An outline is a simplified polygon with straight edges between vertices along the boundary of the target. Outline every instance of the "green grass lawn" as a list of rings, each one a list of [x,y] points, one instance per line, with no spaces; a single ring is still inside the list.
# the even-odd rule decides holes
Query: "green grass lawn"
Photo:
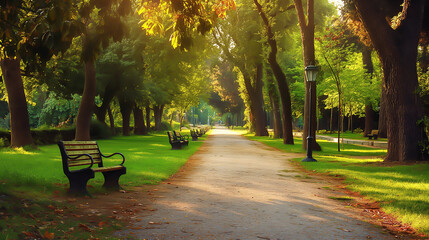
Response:
[[[384,211],[393,215],[403,222],[411,224],[415,229],[422,233],[429,234],[429,167],[428,163],[403,166],[382,166],[382,157],[386,154],[386,150],[354,145],[345,144],[345,150],[337,153],[337,144],[319,140],[318,141],[322,148],[322,152],[313,152],[313,156],[319,162],[311,163],[302,163],[301,159],[294,159],[294,161],[301,165],[306,169],[336,176],[337,175],[343,176],[348,187],[352,191],[357,192],[375,201],[379,202]],[[295,138],[295,145],[284,145],[281,139],[274,139],[266,137],[256,137],[249,134],[245,134],[249,139],[259,141],[287,152],[306,153],[302,148],[302,138]]]
[[[68,180],[63,171],[59,149],[57,145],[40,146],[37,150],[26,151],[22,149],[12,149],[6,148],[0,149],[0,239],[21,239],[24,235],[20,232],[24,231],[31,235],[28,231],[29,226],[41,225],[35,220],[29,217],[35,215],[39,212],[44,212],[45,217],[51,219],[55,217],[48,214],[52,208],[57,208],[57,203],[48,200],[53,195],[65,195],[68,185]],[[127,168],[127,173],[120,178],[120,185],[125,189],[145,184],[156,184],[163,180],[167,179],[184,165],[191,155],[195,153],[207,137],[207,134],[195,141],[190,141],[189,146],[179,150],[171,150],[166,133],[157,133],[145,136],[121,136],[106,140],[97,140],[101,151],[105,155],[116,152],[122,152],[126,159],[124,164]],[[95,178],[89,180],[89,192],[93,194],[104,192],[101,187],[104,181],[102,174],[96,173]],[[54,233],[58,236],[64,235],[64,230],[79,223],[71,222],[45,229]],[[121,158],[108,158],[104,159],[104,166],[120,164]],[[81,236],[73,235],[74,239],[88,239],[89,235]],[[36,238],[46,230],[39,230],[37,234],[31,237]],[[99,236],[103,236],[103,232],[98,231]],[[24,199],[32,199],[26,202]]]

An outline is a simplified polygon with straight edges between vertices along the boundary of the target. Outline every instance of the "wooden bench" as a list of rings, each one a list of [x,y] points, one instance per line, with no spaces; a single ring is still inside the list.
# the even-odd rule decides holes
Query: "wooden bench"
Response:
[[[188,146],[189,142],[189,136],[187,135],[181,135],[181,133],[179,132],[173,131],[173,134],[176,138],[177,139],[182,142],[184,143],[182,144]]]
[[[120,153],[114,153],[107,156],[102,154],[96,141],[60,141],[58,144],[62,158],[63,170],[65,174],[69,179],[70,187],[68,191],[69,194],[78,195],[90,195],[87,190],[87,182],[95,176],[95,172],[102,172],[105,180],[103,187],[110,190],[120,190],[119,181],[120,176],[126,173],[126,169],[123,165],[125,161],[125,157]],[[108,158],[113,156],[118,155],[122,157],[122,163],[114,166],[104,166],[103,161],[103,157]]]
[[[177,140],[177,136],[176,138],[173,133],[169,131],[167,131],[167,133],[169,138],[169,142],[171,145],[173,150],[174,149],[181,149],[184,144],[184,142],[179,140],[178,138]]]
[[[374,138],[372,139],[376,140],[378,138],[378,134],[379,130],[372,130],[370,134],[367,134],[367,137],[370,139]]]
[[[195,130],[191,129],[190,132],[192,139],[192,141],[197,141],[198,139],[198,135]]]

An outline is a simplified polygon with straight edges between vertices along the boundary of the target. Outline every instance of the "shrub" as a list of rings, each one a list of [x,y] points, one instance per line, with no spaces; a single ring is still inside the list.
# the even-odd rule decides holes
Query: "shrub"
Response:
[[[162,121],[161,124],[161,130],[164,131],[172,130],[172,127],[168,121]]]
[[[112,134],[110,129],[106,124],[101,122],[97,120],[91,120],[90,131],[91,140],[92,139],[107,139],[112,137]]]
[[[8,147],[10,144],[9,140],[6,138],[0,138],[0,147]]]
[[[354,129],[354,133],[360,134],[363,133],[363,130],[359,128],[355,128],[357,129]]]

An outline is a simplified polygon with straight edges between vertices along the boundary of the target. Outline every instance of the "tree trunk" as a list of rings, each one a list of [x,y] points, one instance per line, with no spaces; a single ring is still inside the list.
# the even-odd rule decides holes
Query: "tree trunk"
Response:
[[[111,102],[116,94],[116,93],[119,88],[119,86],[114,86],[114,84],[112,83],[110,83],[106,86],[102,100],[103,101],[101,106],[99,107],[96,106],[94,112],[96,116],[97,120],[98,120],[101,122],[105,123],[105,118],[107,110],[107,109],[110,105]]]
[[[333,130],[333,108],[332,106],[330,113],[330,132],[334,131]]]
[[[254,86],[252,86],[250,78],[246,77],[244,79],[247,91],[249,95],[250,101],[250,107],[252,112],[253,120],[255,131],[255,136],[268,136],[268,132],[266,128],[266,121],[265,112],[263,108],[264,104],[263,100],[262,85],[263,85],[262,80],[263,71],[262,70],[262,64],[258,64],[256,67],[256,73],[254,78],[255,82]]]
[[[374,128],[373,129],[373,124],[375,116],[374,110],[373,110],[371,105],[365,105],[365,127],[363,135],[364,137],[368,137],[366,136],[371,133],[371,132]]]
[[[33,140],[31,135],[27,105],[26,98],[23,85],[23,82],[20,71],[20,58],[13,59],[9,58],[4,59],[0,60],[0,65],[2,73],[4,77],[4,82],[8,96],[8,103],[10,115],[11,141],[11,147],[21,147],[27,145],[33,144]]]
[[[371,103],[367,100],[365,106],[365,125],[363,135],[365,137],[367,137],[368,133],[369,135],[373,129],[373,125],[375,114],[372,107]],[[370,80],[370,82],[374,71],[372,59],[371,55],[372,49],[364,45],[362,47],[362,58],[363,66],[365,70],[365,72],[371,76]]]
[[[93,60],[89,60],[84,63],[85,78],[84,89],[76,120],[76,127],[75,140],[85,141],[90,140],[90,124],[93,111],[93,108],[95,104],[96,84],[96,78],[95,65]]]
[[[123,120],[122,127],[123,135],[125,136],[129,136],[130,134],[130,119],[131,113],[133,109],[133,104],[129,102],[123,101],[119,101],[121,115]]]
[[[387,115],[386,96],[386,92],[383,82],[381,88],[380,104],[379,115],[378,128],[379,132],[378,137],[383,138],[387,138]]]
[[[428,71],[429,63],[428,48],[427,43],[423,43],[425,44],[422,47],[422,55],[419,64],[421,69],[423,73],[426,73]]]
[[[314,0],[307,0],[307,20],[306,22],[304,11],[301,0],[294,0],[295,8],[297,12],[301,35],[301,39],[303,52],[303,57],[304,67],[310,65],[315,65],[314,34]],[[305,94],[304,115],[303,122],[304,120],[303,135],[303,148],[307,150],[307,143],[306,139],[309,134],[309,125],[316,126],[316,106],[317,99],[316,92],[316,82],[309,82],[305,80]],[[312,149],[316,151],[320,151],[321,149],[320,145],[316,141],[316,127],[311,127],[311,136],[313,136]],[[310,95],[309,91],[310,87],[310,83],[312,91],[311,96],[311,113],[310,115],[309,109],[309,105]],[[309,117],[311,115],[311,124]]]
[[[273,137],[276,138],[282,138],[283,133],[282,126],[282,121],[280,111],[280,104],[279,93],[277,88],[274,82],[271,69],[265,67],[266,71],[266,75],[269,98],[270,98],[270,103],[272,110],[272,119],[273,133],[274,131]]]
[[[116,133],[114,122],[114,119],[111,108],[110,107],[110,103],[107,107],[107,111],[109,119],[110,124],[110,128],[113,135],[117,134]]]
[[[146,126],[147,131],[150,131],[151,124],[150,119],[150,114],[151,110],[149,105],[148,104],[145,108],[146,114],[146,122],[147,128]]]
[[[268,56],[268,61],[274,75],[276,79],[279,90],[282,107],[282,116],[283,144],[294,144],[293,133],[292,121],[292,117],[291,100],[289,87],[287,82],[286,77],[276,59],[277,53],[277,43],[273,33],[268,19],[265,13],[262,9],[262,7],[257,0],[254,0],[254,2],[267,30],[267,41],[270,46],[271,51]]]
[[[160,131],[162,130],[161,128],[162,118],[164,107],[166,105],[154,105],[153,107],[154,117],[155,125],[155,129],[156,131]]]
[[[423,133],[423,127],[417,125],[417,121],[422,118],[422,105],[416,90],[418,86],[417,71],[417,50],[424,13],[426,1],[422,0],[408,1],[404,1],[402,14],[403,18],[397,29],[393,30],[386,20],[384,15],[371,0],[355,0],[356,8],[376,50],[380,58],[384,73],[383,80],[385,88],[385,102],[387,121],[388,150],[385,161],[390,162],[394,161],[403,162],[422,160],[423,156],[418,144],[426,137]]]
[[[136,105],[135,105],[133,109],[134,119],[134,134],[139,135],[143,135],[147,134],[146,127],[143,114],[143,110]]]

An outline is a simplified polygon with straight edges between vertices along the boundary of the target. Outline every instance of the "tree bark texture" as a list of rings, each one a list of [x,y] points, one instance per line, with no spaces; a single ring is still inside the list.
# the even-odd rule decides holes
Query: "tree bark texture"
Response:
[[[380,105],[379,114],[378,128],[379,132],[378,137],[383,138],[387,138],[387,116],[386,97],[386,91],[383,83],[382,82],[381,87]]]
[[[300,26],[301,37],[303,53],[303,57],[304,67],[310,65],[315,65],[314,33],[314,0],[307,0],[307,22],[306,20],[303,7],[301,0],[294,0],[295,8],[297,13],[299,26]],[[309,117],[310,113],[309,105],[310,95],[311,93],[311,125],[316,127],[316,112],[317,104],[316,106],[317,99],[316,92],[316,82],[309,82],[305,80],[305,94],[304,115],[303,144],[303,148],[306,149],[307,147],[307,143],[306,139],[309,133],[309,125],[310,121]],[[320,145],[316,141],[316,128],[312,126],[311,130],[311,136],[314,136],[312,149],[316,151],[320,151],[321,149]],[[313,89],[312,93],[309,92],[310,84],[312,89]]]
[[[277,88],[274,82],[271,69],[267,68],[266,69],[266,77],[268,86],[268,92],[270,100],[270,104],[272,109],[272,122],[274,134],[273,137],[276,138],[282,138],[283,134],[282,123],[282,119],[280,111],[280,104],[279,93]]]
[[[130,102],[120,101],[119,102],[121,115],[122,115],[123,122],[122,123],[122,127],[123,135],[125,136],[129,136],[130,134],[130,118],[133,107],[131,103]]]
[[[271,50],[268,56],[268,61],[275,77],[277,81],[282,107],[282,116],[283,144],[294,144],[293,133],[292,120],[292,116],[291,99],[290,92],[287,80],[285,75],[283,71],[278,63],[276,58],[278,49],[277,48],[277,44],[268,19],[261,6],[257,0],[253,0],[263,21],[267,32],[267,41],[269,45]]]
[[[146,126],[145,123],[144,119],[143,110],[139,107],[136,104],[133,109],[134,119],[134,134],[140,135],[144,135],[147,134]]]
[[[115,127],[113,114],[109,104],[107,107],[107,111],[109,119],[110,124],[110,128],[113,135],[117,134],[116,133]]]
[[[370,134],[373,129],[373,124],[375,116],[371,103],[368,100],[365,106],[365,126],[363,134],[364,138],[365,137],[369,134]],[[364,45],[363,44],[362,55],[363,66],[364,68],[366,73],[370,74],[371,78],[374,71],[373,64],[371,56],[371,52],[372,52],[370,48]]]
[[[392,29],[380,10],[374,2],[370,0],[355,0],[354,2],[361,19],[380,58],[384,73],[383,82],[385,90],[385,102],[387,121],[388,150],[385,161],[390,162],[394,161],[403,162],[422,160],[423,156],[418,145],[425,137],[422,126],[417,126],[417,121],[422,118],[422,105],[416,90],[418,86],[417,73],[417,49],[419,37],[423,19],[423,14],[426,2],[425,0],[404,0],[402,14],[403,18],[397,29]]]
[[[366,106],[365,104],[365,128],[363,134],[364,137],[368,137],[366,136],[371,133],[372,130],[374,129],[373,124],[375,116],[375,114],[374,110],[373,110],[371,105],[367,104]]]
[[[146,126],[147,131],[150,131],[151,124],[150,119],[150,115],[151,109],[149,105],[148,104],[145,108],[146,113],[145,118],[146,116],[146,122],[147,128]]]
[[[266,119],[265,112],[263,108],[264,104],[263,99],[262,86],[263,85],[262,78],[263,74],[262,63],[256,65],[256,72],[254,78],[254,84],[252,84],[250,78],[247,73],[245,77],[243,73],[243,75],[246,88],[248,94],[250,99],[250,107],[252,114],[252,119],[254,127],[255,132],[255,136],[268,136],[268,132],[266,128]]]
[[[164,110],[164,106],[166,105],[155,105],[153,106],[154,118],[155,126],[155,130],[158,131],[162,130],[161,127],[162,119],[162,115]]]
[[[27,105],[26,98],[24,90],[23,82],[20,71],[20,59],[4,58],[6,59],[1,59],[0,64],[8,97],[8,103],[10,115],[11,141],[11,147],[21,147],[27,145],[33,144],[33,140],[31,135]]]
[[[89,60],[84,63],[85,79],[84,88],[81,101],[78,112],[76,122],[76,129],[75,140],[84,141],[90,140],[90,124],[93,111],[93,106],[95,105],[96,85],[96,76],[95,65],[93,60]]]
[[[102,100],[103,100],[102,105],[99,107],[95,107],[94,113],[99,121],[105,123],[105,118],[107,110],[108,107],[115,96],[119,88],[118,84],[108,83],[105,89]]]

